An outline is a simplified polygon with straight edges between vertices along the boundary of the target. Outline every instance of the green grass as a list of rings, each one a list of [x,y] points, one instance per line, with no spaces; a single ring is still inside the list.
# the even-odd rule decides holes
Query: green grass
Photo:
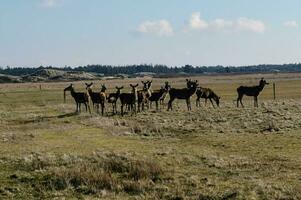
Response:
[[[246,109],[235,109],[232,100],[236,98],[235,89],[239,84],[249,84],[243,76],[231,77],[198,77],[201,83],[216,90],[223,100],[220,109],[212,109],[210,105],[198,109],[193,105],[193,111],[187,112],[183,101],[175,101],[175,111],[169,112],[164,110],[157,112],[153,110],[134,115],[103,117],[93,112],[92,116],[84,112],[79,115],[73,114],[74,103],[69,94],[67,103],[63,105],[63,94],[62,90],[68,83],[59,83],[43,84],[44,91],[39,91],[38,84],[18,84],[0,85],[5,94],[0,94],[0,199],[60,199],[64,197],[68,199],[95,199],[99,198],[110,199],[301,199],[301,137],[300,94],[300,81],[280,74],[277,80],[279,98],[274,103],[270,86],[265,89],[259,99],[261,108],[253,108],[250,99],[245,99]],[[106,81],[111,92],[114,86],[137,82],[140,80]],[[181,79],[172,79],[171,82],[177,87],[183,87],[186,83]],[[154,80],[155,89],[165,80]],[[83,83],[78,82],[76,88],[84,89]],[[159,175],[154,180],[154,174]]]

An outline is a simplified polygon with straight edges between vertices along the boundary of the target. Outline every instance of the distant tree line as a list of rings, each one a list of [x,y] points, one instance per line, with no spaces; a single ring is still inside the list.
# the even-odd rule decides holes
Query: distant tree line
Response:
[[[169,67],[165,65],[153,65],[149,64],[131,65],[123,66],[101,65],[91,65],[74,67],[70,67],[66,66],[62,68],[54,67],[50,66],[31,67],[0,67],[0,74],[5,74],[10,75],[21,76],[28,75],[34,73],[39,70],[44,69],[54,69],[66,71],[78,71],[94,73],[98,73],[106,75],[110,75],[125,74],[131,75],[133,74],[147,72],[159,74],[175,74],[182,73],[193,74],[216,73],[257,73],[280,72],[301,72],[301,62],[296,64],[270,65],[264,65],[242,66],[237,67],[231,66],[197,66],[187,65],[179,67]]]

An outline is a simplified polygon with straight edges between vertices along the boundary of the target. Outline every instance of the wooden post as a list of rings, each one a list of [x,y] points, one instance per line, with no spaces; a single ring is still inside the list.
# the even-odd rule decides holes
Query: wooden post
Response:
[[[275,101],[276,99],[276,85],[277,84],[273,83],[273,95]]]

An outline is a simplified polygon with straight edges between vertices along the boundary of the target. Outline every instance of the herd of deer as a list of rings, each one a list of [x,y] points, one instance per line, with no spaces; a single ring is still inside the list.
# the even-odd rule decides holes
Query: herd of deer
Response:
[[[124,87],[116,87],[116,92],[108,94],[106,92],[107,87],[103,84],[100,92],[92,92],[93,83],[86,83],[86,92],[75,92],[73,84],[64,89],[64,102],[66,98],[66,91],[70,91],[71,95],[74,99],[76,103],[76,112],[80,112],[81,108],[81,104],[84,104],[87,112],[88,110],[91,114],[90,101],[92,101],[94,109],[99,113],[99,107],[101,107],[101,114],[104,115],[106,102],[112,104],[113,114],[117,114],[117,101],[120,100],[121,107],[120,112],[123,117],[125,110],[135,113],[146,110],[144,107],[151,108],[152,102],[156,102],[156,109],[159,110],[159,105],[164,107],[164,102],[169,93],[168,111],[173,109],[172,104],[175,99],[179,99],[186,100],[187,109],[191,111],[191,104],[190,99],[192,95],[196,94],[197,97],[195,106],[200,107],[200,100],[201,98],[205,99],[205,103],[206,105],[208,98],[214,108],[215,106],[213,102],[214,100],[217,106],[219,106],[220,98],[215,92],[208,88],[200,88],[197,80],[186,79],[187,86],[181,89],[171,88],[168,81],[158,90],[151,90],[152,81],[142,81],[143,86],[142,90],[138,90],[138,84],[134,85],[130,84],[131,89],[131,93],[122,93],[121,91]],[[245,86],[241,86],[237,88],[238,97],[237,100],[237,107],[239,107],[239,102],[243,108],[242,99],[244,95],[254,97],[254,106],[258,108],[258,102],[257,98],[261,91],[263,90],[264,86],[269,84],[262,78],[257,86],[253,86],[249,87]]]

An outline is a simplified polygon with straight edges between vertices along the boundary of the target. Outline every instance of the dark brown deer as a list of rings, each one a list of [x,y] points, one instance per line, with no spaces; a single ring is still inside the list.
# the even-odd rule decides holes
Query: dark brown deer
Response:
[[[85,106],[87,112],[89,110],[90,115],[91,113],[90,106],[89,101],[90,103],[90,96],[88,92],[75,92],[73,85],[74,84],[69,84],[71,85],[64,89],[64,102],[66,102],[66,91],[70,91],[71,95],[74,99],[76,103],[76,111],[77,113],[81,112],[81,104],[83,103]]]
[[[151,96],[150,98],[149,96],[150,105],[150,109],[152,106],[152,102],[156,102],[156,108],[158,111],[158,107],[157,102],[159,101],[160,102],[160,110],[162,105],[164,109],[164,101],[166,98],[169,91],[171,87],[169,84],[170,83],[166,81],[164,86],[162,86],[160,90],[156,90],[152,91]],[[158,100],[157,97],[158,98],[160,99]]]
[[[138,99],[138,95],[137,90],[138,84],[134,85],[130,84],[131,88],[132,88],[132,92],[130,93],[121,93],[119,97],[121,104],[121,114],[123,117],[124,113],[124,107],[125,105],[129,105],[131,107],[132,113],[133,111],[136,115],[136,111]]]
[[[249,96],[253,96],[254,98],[254,107],[258,107],[258,97],[261,91],[264,89],[265,85],[266,85],[270,84],[268,83],[262,78],[260,81],[258,86],[241,86],[237,88],[238,97],[237,100],[237,107],[239,107],[239,101],[242,107],[244,107],[243,102],[242,104],[242,99],[244,95]]]
[[[156,110],[159,110],[159,102],[163,95],[167,93],[168,90],[163,87],[161,87],[161,89],[157,91],[152,92],[151,96],[147,99],[151,102],[149,103],[155,102],[156,104]]]
[[[189,110],[191,110],[191,107],[190,98],[196,91],[198,85],[197,80],[195,81],[193,81],[186,79],[188,88],[179,89],[171,88],[169,91],[170,99],[168,103],[168,107],[167,111],[172,110],[172,102],[176,99],[185,99],[186,101],[188,111]]]
[[[116,86],[117,91],[115,93],[111,93],[109,94],[107,100],[108,98],[108,103],[111,103],[112,105],[113,111],[113,115],[117,113],[117,100],[118,100],[121,93],[122,88],[123,90],[123,85],[122,87],[118,87]]]
[[[144,111],[144,108],[146,104],[149,109],[149,101],[148,99],[151,95],[151,89],[152,81],[145,81],[147,82],[141,81],[143,85],[143,89],[138,91],[138,112],[143,111]]]
[[[104,84],[103,83],[101,90],[101,92],[94,92],[92,91],[93,83],[91,82],[90,84],[84,83],[86,84],[86,88],[89,93],[90,96],[93,103],[93,107],[94,109],[96,105],[97,114],[98,112],[99,114],[99,108],[101,105],[101,112],[103,116],[105,108],[106,94],[105,95],[106,88]]]
[[[197,97],[196,102],[196,107],[200,107],[200,99],[203,98],[205,99],[205,107],[207,103],[208,98],[209,99],[213,107],[215,108],[214,104],[212,100],[213,99],[218,107],[219,107],[220,99],[220,98],[214,91],[209,88],[205,88],[199,87],[196,92]]]

